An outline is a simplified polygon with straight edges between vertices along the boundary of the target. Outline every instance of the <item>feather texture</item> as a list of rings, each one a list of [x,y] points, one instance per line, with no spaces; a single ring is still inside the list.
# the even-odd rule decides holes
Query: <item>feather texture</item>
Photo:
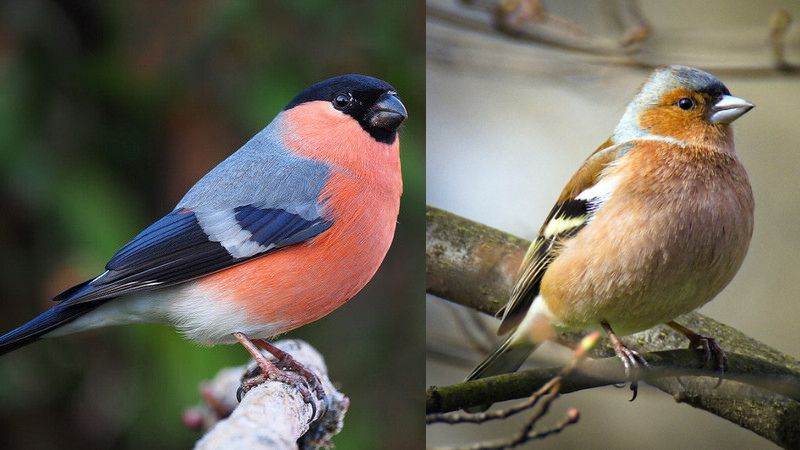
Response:
[[[54,300],[81,303],[105,299],[180,283],[239,264],[251,258],[264,255],[271,251],[314,237],[329,228],[333,222],[319,217],[311,221],[283,210],[245,205],[233,209],[209,213],[197,213],[185,210],[179,210],[167,215],[143,231],[115,254],[106,266],[106,272],[94,279],[56,296]]]
[[[577,234],[591,219],[610,196],[614,186],[614,180],[605,179],[606,169],[631,148],[631,144],[615,145],[610,138],[593,152],[567,184],[542,225],[538,236],[531,245],[525,255],[508,303],[501,311],[502,319],[498,334],[502,335],[518,326],[539,293],[542,278],[551,261],[557,256],[560,245]]]

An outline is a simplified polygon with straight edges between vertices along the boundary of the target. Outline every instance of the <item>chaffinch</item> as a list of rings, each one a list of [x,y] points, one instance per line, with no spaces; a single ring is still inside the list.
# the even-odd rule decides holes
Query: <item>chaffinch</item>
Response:
[[[754,107],[751,103],[733,96],[719,79],[698,69],[675,65],[656,69],[630,103],[611,137],[590,155],[563,190],[525,256],[508,304],[503,308],[499,334],[512,332],[499,348],[472,371],[467,380],[516,371],[539,343],[551,337],[554,329],[605,329],[629,376],[647,363],[618,337],[665,323],[688,337],[691,347],[702,350],[707,364],[712,363],[718,371],[724,371],[727,361],[723,350],[712,337],[700,335],[673,321],[676,317],[695,310],[716,296],[732,279],[746,255],[753,229],[753,197],[748,177],[735,152],[731,123]],[[631,387],[635,399],[638,384],[633,376]]]
[[[308,378],[310,374],[265,340],[321,318],[355,296],[375,274],[393,239],[402,188],[398,128],[408,115],[394,88],[383,80],[361,75],[341,75],[316,84],[299,93],[271,123],[194,185],[172,211],[136,236],[112,257],[103,273],[56,296],[57,304],[29,322],[0,337],[0,355],[43,337],[51,337],[103,326],[141,322],[171,323],[192,340],[209,345],[240,342],[256,359],[265,377],[282,375],[255,347],[263,347],[281,360],[281,365],[292,367]]]

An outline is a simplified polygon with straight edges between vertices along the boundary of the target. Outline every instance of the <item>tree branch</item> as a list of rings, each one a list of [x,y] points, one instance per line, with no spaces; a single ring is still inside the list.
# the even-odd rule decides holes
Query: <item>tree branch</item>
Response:
[[[800,448],[800,407],[798,391],[800,362],[728,326],[697,313],[692,313],[678,318],[679,322],[700,333],[713,336],[724,346],[731,360],[730,379],[717,389],[713,378],[693,378],[691,382],[682,385],[672,377],[679,375],[714,375],[696,368],[697,360],[689,351],[663,351],[687,347],[686,338],[666,327],[659,327],[627,337],[626,341],[647,354],[648,361],[657,367],[644,378],[650,384],[674,396],[676,400],[707,411],[757,433],[781,446]],[[524,240],[432,207],[427,208],[427,292],[442,298],[493,315],[506,303],[513,277],[529,243]],[[477,405],[526,396],[535,388],[553,377],[561,369],[549,368],[493,377],[479,381],[429,389],[428,396],[428,410],[446,411],[460,408],[464,405]],[[625,380],[619,362],[610,360],[588,361],[576,378],[565,380],[562,393]],[[605,340],[596,351],[597,356],[613,356],[613,349]],[[560,335],[563,342],[575,344],[581,339],[577,333]]]
[[[310,449],[331,446],[330,439],[341,430],[350,400],[332,385],[322,356],[307,343],[297,340],[285,340],[274,343],[277,347],[289,353],[319,378],[326,396],[322,401],[310,391],[305,394],[300,390],[306,388],[275,381],[268,381],[249,390],[237,405],[236,394],[247,368],[243,366],[222,369],[211,381],[200,388],[204,404],[187,411],[184,416],[184,423],[193,428],[210,429],[196,445],[195,449]],[[256,364],[251,360],[250,368]]]

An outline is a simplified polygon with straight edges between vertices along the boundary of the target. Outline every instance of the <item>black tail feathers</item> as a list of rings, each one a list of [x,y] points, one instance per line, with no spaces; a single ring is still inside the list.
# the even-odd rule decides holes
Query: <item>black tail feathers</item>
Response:
[[[69,304],[61,303],[54,306],[39,315],[30,321],[5,334],[0,337],[0,355],[7,353],[30,343],[59,327],[74,320],[78,317],[98,307],[101,302],[88,302],[90,303]]]

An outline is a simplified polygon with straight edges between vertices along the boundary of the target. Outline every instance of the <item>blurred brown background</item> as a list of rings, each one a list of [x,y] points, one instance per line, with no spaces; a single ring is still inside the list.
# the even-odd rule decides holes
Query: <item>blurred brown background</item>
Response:
[[[588,2],[573,0],[539,2],[546,14],[565,21],[549,30],[539,25],[539,39],[516,39],[492,30],[483,7],[494,1],[428,0],[427,131],[427,203],[531,240],[566,182],[590,152],[608,137],[630,100],[656,64],[690,64],[718,75],[734,94],[756,103],[756,108],[734,124],[738,152],[750,176],[756,200],[755,233],[744,266],[726,290],[700,311],[792,356],[800,358],[800,302],[796,301],[800,291],[800,191],[796,182],[800,168],[800,136],[798,108],[800,85],[799,73],[774,70],[775,55],[770,43],[770,21],[780,9],[794,19],[785,36],[785,59],[800,65],[800,3],[792,1],[660,1],[656,0]],[[645,386],[634,403],[628,403],[629,391],[607,388],[566,395],[556,402],[547,426],[562,418],[567,407],[576,406],[581,412],[581,422],[560,434],[524,448],[704,449],[775,448],[770,442],[710,414],[681,405],[659,391]],[[468,361],[453,365],[431,351],[427,361],[427,385],[444,385],[460,381],[484,355],[473,350],[457,326],[448,303],[429,296],[427,310],[428,348],[445,349]],[[519,429],[521,420],[506,420],[499,424],[428,427],[428,445],[460,444],[509,435]],[[623,36],[618,6],[637,3],[653,29],[648,39],[631,55],[609,52]],[[530,364],[545,364],[565,355],[557,346],[548,344],[535,353]],[[494,332],[499,322],[487,318],[489,329]],[[570,25],[575,25],[591,37],[579,36]]]
[[[331,376],[352,399],[344,431],[333,441],[341,449],[421,447],[423,282],[424,6],[419,2],[256,1],[128,2],[36,0],[0,4],[0,293],[0,330],[8,330],[49,306],[49,296],[100,272],[107,259],[125,242],[172,207],[190,185],[269,122],[294,95],[309,84],[340,73],[359,72],[386,79],[398,89],[411,117],[401,132],[405,190],[396,240],[384,265],[368,288],[350,303],[319,322],[288,335],[308,340],[325,355]],[[0,358],[0,448],[188,448],[200,435],[181,426],[182,409],[198,401],[197,385],[224,366],[243,363],[248,357],[239,346],[200,348],[166,327],[133,325],[40,342]]]

